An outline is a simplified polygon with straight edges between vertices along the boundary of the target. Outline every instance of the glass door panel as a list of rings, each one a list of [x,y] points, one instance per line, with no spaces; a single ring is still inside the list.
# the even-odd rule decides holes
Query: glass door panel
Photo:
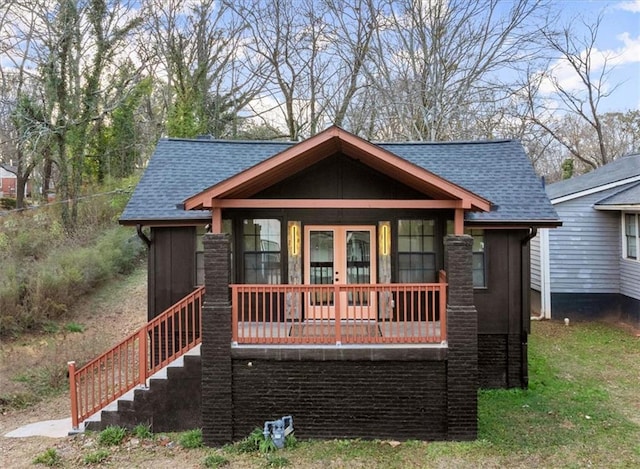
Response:
[[[314,230],[309,232],[309,283],[315,285],[334,283],[334,232],[329,230],[323,231],[318,231]],[[315,292],[311,297],[310,301],[311,305],[333,305],[334,300],[332,292]]]
[[[313,292],[307,301],[306,319],[331,319],[338,317],[342,319],[369,320],[375,319],[375,295],[370,288],[345,288],[344,285],[366,285],[375,283],[375,226],[306,226],[305,231],[305,283],[312,285],[336,285],[337,289],[325,289]],[[340,312],[336,312],[336,299],[334,295],[339,291]]]
[[[369,231],[356,231],[346,230],[346,260],[347,284],[369,284],[371,279],[371,237],[372,233]],[[349,292],[347,296],[349,306],[360,306],[369,304],[368,297],[370,296],[361,292]]]

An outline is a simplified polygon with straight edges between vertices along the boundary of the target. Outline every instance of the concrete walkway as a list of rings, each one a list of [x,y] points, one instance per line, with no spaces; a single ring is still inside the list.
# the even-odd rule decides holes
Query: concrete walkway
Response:
[[[58,420],[50,420],[32,423],[9,432],[4,435],[6,437],[15,438],[19,438],[35,436],[42,436],[56,438],[67,437],[72,429],[71,417]]]

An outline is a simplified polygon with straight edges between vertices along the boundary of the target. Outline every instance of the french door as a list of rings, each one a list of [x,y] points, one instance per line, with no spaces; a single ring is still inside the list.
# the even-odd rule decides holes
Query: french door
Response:
[[[306,318],[314,320],[331,320],[335,319],[372,320],[376,318],[375,294],[364,287],[359,289],[356,285],[372,284],[376,282],[376,269],[375,226],[306,226],[304,231],[305,235],[305,253],[304,270],[305,284],[323,286],[306,297]]]

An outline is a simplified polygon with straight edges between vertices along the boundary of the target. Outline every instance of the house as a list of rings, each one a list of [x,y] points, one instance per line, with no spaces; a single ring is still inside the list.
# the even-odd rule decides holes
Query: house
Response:
[[[606,165],[586,174],[548,185],[546,191],[555,209],[563,221],[562,228],[550,231],[542,229],[537,237],[533,239],[531,249],[532,259],[531,274],[534,310],[539,311],[542,317],[551,318],[592,319],[610,316],[640,324],[640,262],[637,251],[639,243],[640,181],[640,153],[620,158]]]
[[[235,141],[162,139],[119,222],[136,227],[148,246],[148,312],[151,325],[124,341],[122,347],[85,366],[82,372],[71,368],[74,414],[84,418],[108,400],[86,404],[99,385],[92,384],[95,375],[139,353],[151,356],[136,360],[140,382],[201,339],[201,356],[184,358],[188,372],[172,370],[167,374],[181,374],[177,384],[146,382],[148,389],[136,390],[135,402],[101,414],[110,423],[133,425],[141,421],[153,424],[156,431],[201,426],[206,444],[220,444],[245,437],[253,428],[283,415],[293,415],[298,436],[315,438],[474,439],[477,434],[477,391],[479,387],[526,387],[529,322],[529,242],[538,228],[559,226],[559,221],[519,142],[511,140],[445,143],[370,143],[334,126],[302,142]],[[128,371],[108,371],[108,388]],[[114,399],[126,390],[107,392]]]
[[[16,182],[17,180],[14,171],[16,169],[8,165],[0,164],[0,197],[15,197],[16,193]]]

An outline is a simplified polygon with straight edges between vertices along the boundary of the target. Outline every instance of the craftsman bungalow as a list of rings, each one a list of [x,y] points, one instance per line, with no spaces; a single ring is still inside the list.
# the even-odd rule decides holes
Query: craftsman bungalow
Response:
[[[113,361],[135,362],[131,380],[148,386],[135,391],[135,403],[119,404],[117,412],[102,412],[103,422],[132,425],[143,420],[162,430],[201,426],[207,444],[218,444],[241,438],[265,421],[292,414],[299,437],[352,437],[408,439],[475,439],[477,428],[477,387],[526,387],[529,322],[529,241],[539,227],[558,227],[559,221],[519,142],[513,141],[438,143],[370,143],[334,126],[300,143],[283,142],[162,139],[120,220],[122,224],[134,226],[149,245],[148,278],[149,325],[136,335],[111,356],[87,365],[88,373],[72,368],[72,390],[78,390],[73,414],[78,422],[99,409],[107,401],[93,402],[84,388],[99,368],[110,368]],[[146,378],[202,340],[201,355],[184,357],[184,369],[166,373],[180,378],[160,385]],[[124,393],[124,389],[112,393],[111,400]],[[123,370],[111,373],[121,381]]]

